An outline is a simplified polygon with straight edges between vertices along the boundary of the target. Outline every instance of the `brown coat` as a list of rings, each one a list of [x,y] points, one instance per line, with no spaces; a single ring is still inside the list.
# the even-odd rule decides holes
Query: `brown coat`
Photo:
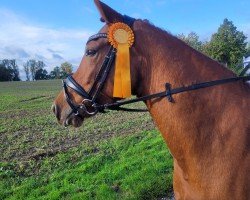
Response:
[[[250,126],[250,87],[246,83],[238,82],[180,94],[174,96],[175,103],[169,103],[165,98],[146,102],[153,119],[162,134],[174,158],[174,191],[176,199],[235,199],[246,200],[250,199]],[[135,95],[141,96],[162,91],[166,82],[171,83],[173,87],[178,87],[196,82],[202,82],[226,78],[236,75],[215,61],[198,52],[170,34],[142,20],[137,20],[134,24],[133,29],[135,36],[135,43],[131,50],[131,60],[132,90]],[[84,58],[74,77],[86,90],[90,87],[93,79],[107,51],[109,45],[106,39],[90,42],[87,47],[98,49],[98,55],[93,58]],[[106,24],[121,20],[121,15],[98,0],[94,0]],[[70,110],[61,92],[55,101],[57,116],[62,124]],[[109,102],[114,101],[112,97],[114,69],[112,70],[99,100],[103,102]],[[80,126],[82,120],[72,116],[71,125]],[[75,101],[80,102],[81,98],[72,93]],[[99,31],[107,32],[107,24]]]

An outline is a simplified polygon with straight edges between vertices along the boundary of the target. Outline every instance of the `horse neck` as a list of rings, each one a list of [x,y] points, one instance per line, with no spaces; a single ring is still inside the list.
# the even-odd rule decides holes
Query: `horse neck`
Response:
[[[156,28],[151,25],[142,22],[141,24],[138,24],[136,32],[142,34],[137,39],[138,44],[142,44],[139,50],[142,54],[142,62],[143,64],[140,75],[141,79],[140,85],[142,86],[138,89],[138,96],[164,91],[166,82],[171,83],[173,88],[191,84],[195,82],[203,82],[235,76],[233,73],[215,61],[198,52],[173,36]],[[216,123],[215,119],[218,119],[221,113],[215,112],[220,110],[225,101],[230,89],[226,86],[216,86],[216,89],[210,88],[179,94],[174,96],[175,103],[168,102],[166,98],[159,99],[145,102],[157,126],[160,130],[170,149],[174,157],[179,160],[186,159],[195,159],[195,154],[200,157],[199,153],[201,148],[205,148],[206,144],[213,140],[214,135],[219,133],[212,134],[220,127],[215,127]],[[231,89],[237,90],[236,85],[230,84]],[[221,94],[222,89],[225,94]]]
[[[229,70],[225,67],[192,48],[180,40],[168,33],[145,22],[139,21],[137,24],[136,34],[141,35],[136,40],[138,47],[137,49],[141,55],[141,64],[137,66],[140,69],[136,70],[141,72],[140,76],[145,84],[151,87],[145,87],[139,91],[139,96],[148,93],[156,92],[160,90],[164,89],[164,84],[168,82],[177,87],[183,85],[187,85],[196,82],[201,82],[225,78],[235,76],[233,72]]]

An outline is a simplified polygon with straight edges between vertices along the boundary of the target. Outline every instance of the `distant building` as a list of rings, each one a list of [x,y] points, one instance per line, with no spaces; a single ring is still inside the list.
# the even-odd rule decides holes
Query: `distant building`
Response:
[[[249,63],[250,65],[250,56],[245,58],[243,56],[243,62],[245,68]],[[250,69],[248,69],[247,74],[249,74],[250,76]]]

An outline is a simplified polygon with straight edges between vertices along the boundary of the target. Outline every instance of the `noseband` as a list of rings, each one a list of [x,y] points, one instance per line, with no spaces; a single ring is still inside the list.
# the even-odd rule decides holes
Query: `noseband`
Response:
[[[167,97],[169,102],[174,102],[172,95],[189,91],[205,88],[237,81],[246,81],[250,80],[250,76],[230,77],[232,78],[223,79],[200,83],[182,87],[172,89],[171,84],[167,83],[165,85],[165,91],[129,100],[118,101],[118,102],[100,105],[97,101],[98,96],[99,96],[102,89],[116,57],[116,49],[111,46],[106,56],[98,73],[90,90],[86,91],[83,87],[78,84],[71,75],[61,82],[63,82],[63,86],[65,98],[72,111],[69,115],[73,113],[77,116],[81,114],[86,114],[91,116],[97,114],[98,112],[102,112],[106,109],[118,110],[133,111],[142,111],[137,109],[131,109],[121,108],[120,106],[137,102],[142,101],[158,98]],[[75,104],[71,98],[68,88],[69,88],[75,92],[84,99],[79,106]],[[87,42],[88,43],[92,41],[97,40],[101,38],[107,38],[107,33],[98,33],[98,34],[91,36]],[[127,16],[124,16],[124,21],[122,21],[131,27],[136,19],[131,18]]]

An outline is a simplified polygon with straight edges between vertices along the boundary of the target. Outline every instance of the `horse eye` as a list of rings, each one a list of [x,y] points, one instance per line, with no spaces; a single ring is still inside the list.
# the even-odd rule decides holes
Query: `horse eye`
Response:
[[[88,56],[93,56],[98,52],[95,50],[86,50],[86,51],[85,55]]]

